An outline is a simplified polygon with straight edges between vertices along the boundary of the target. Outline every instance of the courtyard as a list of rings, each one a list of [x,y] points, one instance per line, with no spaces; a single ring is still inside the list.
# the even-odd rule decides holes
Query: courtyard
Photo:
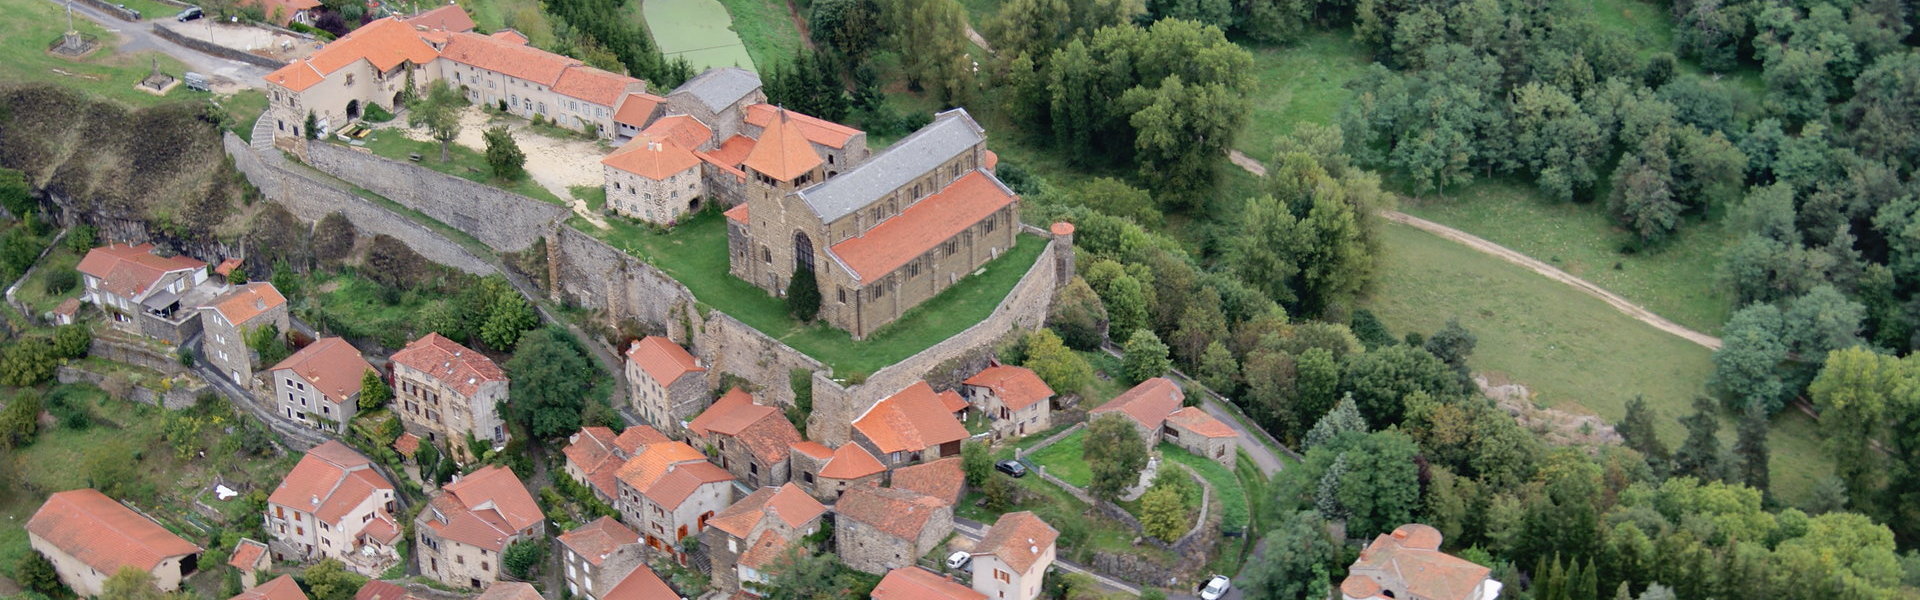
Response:
[[[548,125],[539,126],[513,116],[496,114],[479,107],[469,106],[461,111],[459,133],[450,149],[448,162],[441,163],[439,145],[424,128],[408,127],[404,112],[387,122],[370,124],[376,129],[364,139],[365,147],[377,155],[397,160],[410,160],[415,153],[421,156],[418,164],[449,174],[492,185],[540,200],[569,207],[598,227],[605,227],[604,221],[589,201],[589,194],[575,192],[600,189],[604,180],[599,160],[612,150],[605,142]],[[505,125],[526,157],[524,178],[514,181],[502,181],[491,177],[486,164],[484,134],[488,128]]]

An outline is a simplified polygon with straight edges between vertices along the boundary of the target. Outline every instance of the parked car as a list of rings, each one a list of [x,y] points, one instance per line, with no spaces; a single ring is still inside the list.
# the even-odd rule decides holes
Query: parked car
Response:
[[[1224,597],[1231,586],[1229,578],[1222,575],[1214,575],[1201,590],[1199,597],[1203,600],[1219,600]]]
[[[971,562],[971,553],[964,551],[955,551],[946,558],[945,564],[949,570],[962,570]]]
[[[1016,478],[1022,477],[1027,473],[1027,469],[1025,465],[1015,460],[1006,460],[996,463],[995,468],[1000,471]]]
[[[178,13],[175,18],[177,22],[185,22],[199,19],[204,17],[204,12],[200,7],[192,6]]]
[[[183,78],[183,82],[187,89],[198,91],[210,91],[210,86],[209,82],[205,76],[199,73],[193,72],[186,72]]]

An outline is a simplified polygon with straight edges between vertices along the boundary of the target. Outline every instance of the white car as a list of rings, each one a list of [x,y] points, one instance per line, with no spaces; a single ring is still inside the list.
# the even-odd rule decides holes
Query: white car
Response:
[[[946,559],[945,563],[948,569],[953,570],[962,570],[971,562],[971,554],[965,551],[956,551],[949,555]]]
[[[1221,575],[1215,575],[1202,589],[1199,596],[1202,600],[1219,600],[1224,597],[1231,586],[1229,578]]]

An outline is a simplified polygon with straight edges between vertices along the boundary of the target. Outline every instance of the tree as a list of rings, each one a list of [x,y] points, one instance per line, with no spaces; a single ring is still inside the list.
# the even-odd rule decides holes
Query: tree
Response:
[[[53,563],[37,551],[29,551],[22,554],[15,565],[13,577],[23,588],[47,597],[61,597],[67,595],[68,590],[61,581]]]
[[[1060,396],[1077,394],[1093,383],[1093,370],[1085,358],[1066,347],[1058,336],[1051,329],[1039,329],[1025,335],[1026,356],[1021,365],[1031,370]]]
[[[1047,326],[1057,332],[1066,346],[1079,350],[1097,350],[1106,339],[1108,324],[1108,312],[1099,297],[1085,279],[1076,275],[1059,293],[1050,310]]]
[[[1273,600],[1300,600],[1325,598],[1325,594],[1315,596],[1309,593],[1316,582],[1324,584],[1329,571],[1338,569],[1336,562],[1340,556],[1340,546],[1329,534],[1324,520],[1313,511],[1299,511],[1286,514],[1268,534],[1265,550],[1248,568],[1243,587],[1251,598]]]
[[[848,64],[857,64],[864,61],[884,32],[880,20],[880,10],[873,0],[816,0],[811,4],[807,21],[813,41],[834,49]]]
[[[539,318],[530,303],[501,276],[497,275],[480,280],[487,294],[487,313],[479,331],[479,338],[490,347],[501,350],[512,350],[519,341],[523,332],[538,326]]]
[[[1404,398],[1417,391],[1423,391],[1436,398],[1454,397],[1461,392],[1457,373],[1438,358],[1418,346],[1397,345],[1371,352],[1350,356],[1343,365],[1341,389],[1352,395],[1362,412],[1377,426],[1397,424],[1404,418]]]
[[[903,69],[909,88],[917,91],[923,89],[949,106],[960,106],[971,96],[974,87],[973,62],[967,53],[965,10],[956,0],[880,0],[881,13],[891,45],[901,56]]]
[[[392,390],[377,372],[373,370],[368,370],[362,375],[360,392],[357,401],[359,409],[363,411],[377,410],[385,406],[393,397]]]
[[[962,444],[961,452],[963,472],[968,486],[978,488],[982,486],[993,471],[993,461],[990,451],[986,443],[979,441],[968,441]]]
[[[1663,466],[1669,458],[1669,450],[1658,437],[1654,428],[1654,417],[1643,396],[1637,394],[1628,404],[1625,417],[1616,427],[1616,432],[1620,434],[1626,446],[1638,452],[1651,463]]]
[[[518,579],[531,579],[537,575],[546,553],[546,543],[540,539],[528,539],[515,542],[502,552],[501,566],[507,573]]]
[[[1147,463],[1149,447],[1129,418],[1119,413],[1109,413],[1090,420],[1083,443],[1083,456],[1093,476],[1087,491],[1098,499],[1114,501],[1127,489],[1135,485]]]
[[[93,446],[85,451],[83,462],[88,485],[110,496],[125,499],[135,494],[143,484],[137,461],[127,459],[135,454],[131,446],[123,441],[117,440]]]
[[[37,434],[39,416],[42,411],[41,400],[37,393],[16,394],[7,404],[4,410],[0,410],[0,446],[10,449],[22,447],[31,444]]]
[[[1231,394],[1236,391],[1239,377],[1239,365],[1232,353],[1221,340],[1214,340],[1208,344],[1199,361],[1198,372],[1201,383],[1212,390],[1224,394]]]
[[[0,385],[19,387],[25,387],[39,384],[51,378],[59,365],[53,344],[41,337],[22,338],[0,351]]]
[[[1641,243],[1650,244],[1660,242],[1677,229],[1682,206],[1673,189],[1672,164],[1666,149],[1670,138],[1666,129],[1662,128],[1646,140],[1639,151],[1627,154],[1614,171],[1612,191],[1609,197],[1608,205],[1620,223],[1636,234]]]
[[[516,143],[507,127],[503,125],[487,129],[483,136],[486,145],[485,152],[485,159],[494,177],[503,180],[511,181],[521,179],[525,174],[524,167],[526,156]]]
[[[409,104],[409,127],[424,128],[432,138],[441,144],[441,162],[449,162],[449,146],[458,136],[460,129],[459,109],[466,103],[460,92],[445,81],[437,79],[430,84],[426,93]]]
[[[803,322],[811,322],[817,317],[822,301],[822,297],[816,277],[812,269],[800,268],[795,270],[786,292],[786,302],[790,315]]]
[[[1674,472],[1675,476],[1690,476],[1702,481],[1715,481],[1720,479],[1723,472],[1720,462],[1721,447],[1717,438],[1718,422],[1713,414],[1714,406],[1707,398],[1696,398],[1693,404],[1694,414],[1679,420],[1689,430],[1686,439],[1675,455]]]
[[[551,440],[573,433],[579,429],[586,396],[595,375],[593,368],[565,331],[552,328],[546,328],[530,332],[504,366],[510,377],[510,394],[514,401],[507,404],[512,418],[537,439]]]
[[[1738,468],[1738,480],[1767,496],[1771,497],[1770,484],[1768,437],[1770,426],[1764,407],[1751,405],[1745,410],[1737,430],[1738,436],[1733,451],[1740,461]]]
[[[1155,88],[1135,87],[1122,96],[1121,105],[1138,107],[1128,120],[1136,132],[1134,157],[1142,179],[1151,183],[1163,197],[1181,198],[1190,203],[1196,201],[1195,190],[1208,189],[1226,147],[1245,120],[1249,104],[1243,96],[1221,84],[1191,85],[1183,83],[1178,75],[1169,75]]]
[[[314,112],[309,111],[305,119],[303,136],[308,140],[317,140],[319,135],[317,118]]]
[[[130,565],[122,568],[106,579],[103,585],[99,600],[167,600],[167,594],[159,589],[153,575],[149,572]]]
[[[1326,444],[1346,433],[1365,433],[1369,431],[1368,423],[1360,412],[1352,396],[1348,393],[1332,409],[1323,416],[1305,436],[1304,447],[1309,449]]]
[[[348,570],[337,559],[327,558],[305,568],[299,578],[305,585],[312,600],[348,600],[353,598],[359,588],[366,583],[367,579]]]
[[[1342,456],[1347,459],[1348,469],[1339,478],[1337,497],[1341,506],[1347,511],[1347,530],[1350,535],[1364,539],[1379,533],[1384,533],[1413,520],[1414,511],[1420,506],[1420,466],[1414,461],[1420,450],[1408,435],[1395,429],[1368,434]]]
[[[1427,339],[1423,348],[1453,369],[1458,376],[1462,391],[1472,389],[1472,383],[1470,369],[1466,363],[1477,343],[1477,338],[1459,323],[1457,319],[1450,318],[1445,326]]]
[[[1163,376],[1173,367],[1168,356],[1169,349],[1160,339],[1149,330],[1142,329],[1134,331],[1123,348],[1122,372],[1128,384],[1137,384],[1151,378]]]
[[[1771,413],[1776,412],[1785,401],[1786,387],[1780,376],[1779,365],[1787,359],[1788,349],[1784,342],[1785,324],[1780,311],[1771,304],[1755,304],[1737,311],[1729,320],[1724,331],[1722,348],[1713,353],[1715,369],[1708,383],[1728,396],[1735,408],[1757,403]]]
[[[833,598],[851,597],[836,576],[843,568],[837,554],[813,552],[799,544],[795,545],[773,561],[765,571],[765,579],[757,583],[750,582],[745,584],[769,600],[815,600]]]
[[[1141,522],[1145,534],[1170,542],[1176,540],[1188,530],[1187,514],[1185,502],[1178,487],[1166,485],[1154,485],[1141,496]]]

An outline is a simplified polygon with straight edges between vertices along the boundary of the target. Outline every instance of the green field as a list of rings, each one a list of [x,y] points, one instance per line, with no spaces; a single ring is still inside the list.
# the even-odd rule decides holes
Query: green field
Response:
[[[1037,465],[1045,467],[1047,473],[1068,483],[1083,488],[1091,484],[1090,467],[1083,458],[1084,450],[1083,444],[1086,432],[1082,429],[1037,452],[1028,456],[1028,460]]]
[[[455,143],[448,146],[450,162],[440,162],[440,144],[415,140],[407,137],[398,129],[380,128],[366,136],[364,147],[377,155],[400,161],[410,161],[410,155],[419,154],[422,158],[417,164],[446,174],[497,187],[542,201],[562,206],[569,205],[527,175],[512,181],[502,181],[491,176],[484,154]]]
[[[1372,61],[1366,47],[1352,40],[1351,32],[1343,29],[1333,31],[1313,30],[1295,45],[1279,47],[1248,47],[1254,58],[1256,88],[1250,96],[1252,106],[1247,125],[1235,141],[1234,148],[1264,162],[1270,160],[1275,139],[1290,132],[1300,123],[1336,124],[1340,111],[1352,97],[1352,92],[1345,88],[1346,83],[1361,74]]]
[[[802,46],[802,36],[789,11],[787,3],[781,0],[721,0],[731,17],[732,27],[744,45],[753,63],[740,65],[749,68],[765,69],[777,64],[791,60],[796,50]]]
[[[46,82],[54,83],[136,106],[155,104],[164,100],[192,97],[179,85],[163,97],[136,90],[134,85],[149,73],[156,57],[161,71],[178,76],[187,69],[179,61],[153,51],[127,56],[115,52],[118,37],[94,22],[75,16],[73,23],[81,33],[95,36],[101,47],[79,60],[56,56],[47,51],[66,31],[67,18],[60,6],[43,0],[0,0],[0,11],[8,16],[0,21],[0,83]]]
[[[984,266],[980,274],[969,276],[861,341],[854,341],[848,332],[821,323],[803,324],[790,317],[784,301],[730,274],[725,221],[717,211],[702,211],[669,233],[660,233],[623,219],[612,219],[609,229],[601,229],[574,218],[573,226],[660,267],[692,292],[703,308],[715,308],[780,341],[829,365],[837,376],[869,374],[908,357],[975,324],[991,314],[1047,246],[1045,239],[1030,235],[1019,235],[1015,246]]]
[[[737,66],[753,70],[754,63],[740,37],[733,29],[733,21],[726,9],[718,0],[652,0],[643,2],[641,8],[646,22],[660,51],[668,58],[685,58],[690,62],[696,73],[714,67]]]
[[[1627,317],[1594,298],[1521,268],[1410,227],[1390,224],[1383,231],[1387,255],[1375,288],[1365,304],[1398,335],[1408,332],[1431,333],[1455,317],[1479,339],[1469,364],[1477,371],[1502,376],[1530,387],[1538,405],[1584,414],[1595,414],[1615,423],[1624,416],[1626,403],[1636,394],[1643,394],[1655,411],[1658,434],[1671,447],[1678,447],[1685,433],[1676,419],[1689,413],[1692,399],[1705,393],[1703,386],[1712,369],[1709,351]],[[1815,423],[1797,411],[1784,411],[1776,418],[1770,441],[1773,491],[1791,505],[1807,501],[1814,480],[1832,469],[1819,443]],[[1721,435],[1730,447],[1736,422],[1731,413],[1721,414]]]

